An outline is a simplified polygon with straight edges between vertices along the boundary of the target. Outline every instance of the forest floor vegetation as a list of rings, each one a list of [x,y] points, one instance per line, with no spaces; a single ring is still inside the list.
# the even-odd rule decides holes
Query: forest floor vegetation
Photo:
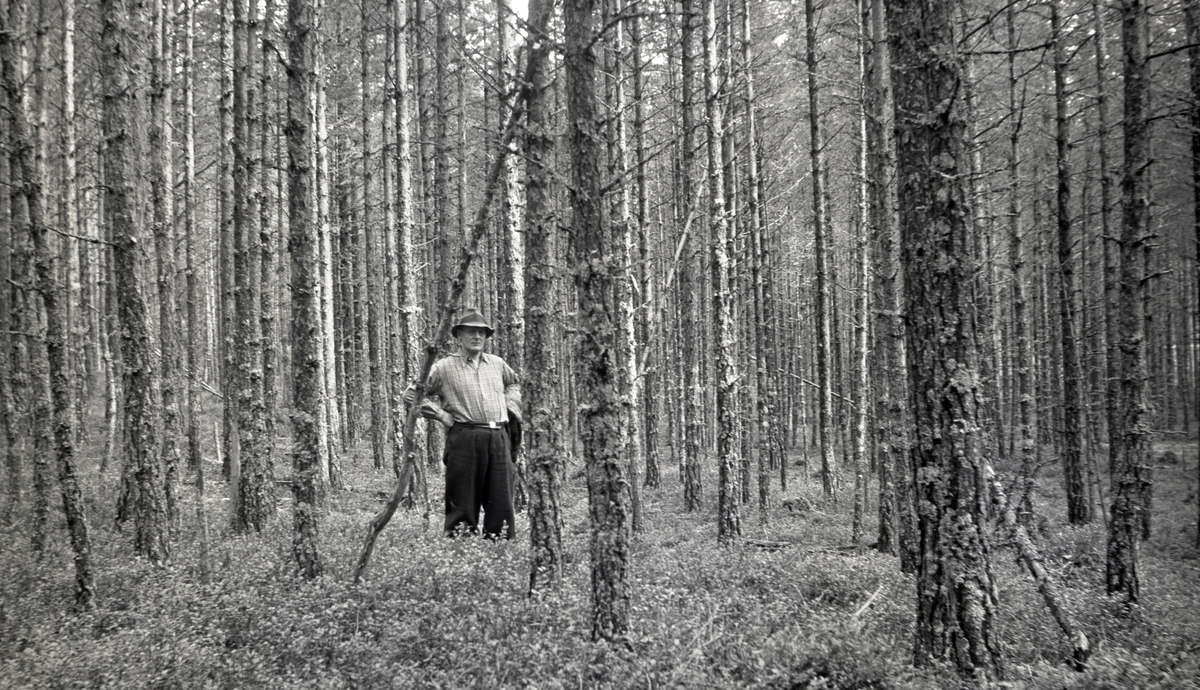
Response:
[[[392,489],[392,472],[372,469],[366,449],[357,449],[342,459],[348,489],[328,494],[319,535],[325,575],[312,582],[293,575],[290,492],[280,486],[277,514],[263,534],[233,536],[228,527],[228,489],[210,459],[205,507],[212,527],[211,579],[202,583],[195,489],[186,487],[171,563],[160,568],[132,556],[131,537],[113,529],[116,473],[100,476],[91,462],[87,480],[97,597],[92,612],[71,613],[72,560],[60,513],[52,513],[53,537],[43,555],[32,553],[27,523],[0,531],[0,688],[955,688],[961,683],[950,669],[913,669],[911,662],[914,585],[895,557],[850,545],[850,495],[833,504],[820,498],[820,482],[794,463],[786,496],[775,496],[769,527],[759,527],[757,504],[742,507],[743,546],[718,547],[714,512],[715,472],[705,476],[706,509],[686,514],[676,473],[665,458],[662,489],[643,490],[645,531],[634,538],[630,565],[631,633],[624,644],[591,642],[586,491],[582,477],[567,480],[562,499],[567,570],[558,590],[528,598],[528,532],[521,516],[515,541],[447,540],[440,533],[441,466],[429,467],[431,512],[401,510],[382,533],[362,583],[352,584],[352,571],[370,519]],[[1104,596],[1104,523],[1067,527],[1060,478],[1048,470],[1041,475],[1035,503],[1042,517],[1035,537],[1076,621],[1092,641],[1094,656],[1085,673],[1070,670],[1069,646],[998,531],[990,550],[998,588],[1006,688],[1196,688],[1200,686],[1200,565],[1196,547],[1196,442],[1158,443],[1155,458],[1172,449],[1177,461],[1156,466],[1154,534],[1141,550],[1144,603],[1130,609]],[[874,500],[865,531],[874,540]],[[279,476],[287,476],[287,458],[276,458]]]

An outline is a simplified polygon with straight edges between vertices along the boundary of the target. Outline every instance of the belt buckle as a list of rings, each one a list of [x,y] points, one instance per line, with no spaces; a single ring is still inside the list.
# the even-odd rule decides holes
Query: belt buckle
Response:
[[[488,428],[493,429],[499,428],[498,427],[497,423],[493,421],[489,421],[488,424]]]

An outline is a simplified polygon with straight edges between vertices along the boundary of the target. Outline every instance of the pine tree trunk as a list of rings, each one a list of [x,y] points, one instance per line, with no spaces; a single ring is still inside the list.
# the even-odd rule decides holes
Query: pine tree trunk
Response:
[[[903,320],[901,313],[902,277],[900,273],[896,187],[888,181],[895,179],[895,154],[893,101],[885,10],[883,0],[872,0],[870,12],[872,38],[869,71],[871,112],[868,148],[871,172],[871,207],[873,274],[875,298],[874,345],[876,415],[879,429],[880,506],[879,551],[900,554],[901,571],[912,573],[916,568],[915,516],[907,444],[908,419],[904,413],[907,394]],[[885,525],[893,531],[885,534]]]
[[[1060,12],[1060,0],[1055,0],[1050,7],[1052,39],[1054,46],[1054,72],[1056,115],[1056,150],[1057,190],[1056,197],[1057,251],[1060,276],[1060,314],[1063,375],[1063,465],[1068,507],[1068,521],[1072,524],[1088,524],[1091,520],[1082,454],[1081,410],[1082,406],[1081,370],[1077,348],[1078,319],[1076,315],[1072,222],[1070,206],[1071,201],[1069,149],[1070,137],[1066,88],[1066,49]]]
[[[31,541],[36,551],[44,538],[46,515],[44,453],[49,451],[45,440],[38,444],[38,431],[33,416],[37,403],[36,382],[31,376],[38,346],[30,335],[37,330],[36,297],[32,290],[34,281],[31,212],[26,185],[34,182],[26,177],[26,159],[32,156],[27,113],[29,109],[27,51],[23,42],[27,27],[26,17],[28,8],[26,0],[14,0],[7,6],[6,23],[0,60],[3,65],[3,79],[9,108],[5,114],[9,135],[6,143],[10,186],[1,192],[9,195],[11,236],[10,283],[3,288],[12,290],[12,327],[9,377],[13,400],[13,425],[17,427],[10,453],[20,453],[11,457],[13,464],[10,468],[12,502],[8,510],[13,511],[21,497],[19,465],[23,458],[32,457],[35,508]],[[38,419],[47,421],[49,410],[44,409]]]
[[[704,59],[706,136],[708,162],[710,243],[711,253],[713,326],[716,337],[716,390],[718,489],[718,543],[729,544],[740,537],[740,467],[739,450],[736,440],[736,404],[738,391],[734,352],[735,333],[732,314],[730,263],[734,251],[724,197],[724,158],[721,147],[724,130],[719,84],[716,12],[714,0],[704,0],[703,6],[705,27],[702,38]]]
[[[741,0],[742,29],[741,46],[745,85],[744,100],[747,146],[746,165],[747,213],[749,217],[751,250],[751,279],[753,291],[755,372],[757,389],[759,524],[764,527],[769,524],[771,500],[771,471],[783,460],[777,390],[778,360],[773,344],[776,314],[771,299],[769,272],[769,241],[764,236],[766,232],[759,191],[761,183],[758,164],[757,104],[754,85],[754,73],[751,49],[750,1]]]
[[[695,10],[693,0],[682,0],[681,59],[682,112],[681,179],[681,217],[683,221],[681,247],[683,252],[680,267],[680,307],[684,345],[681,360],[684,371],[684,384],[682,415],[684,505],[688,512],[698,511],[703,505],[700,450],[702,428],[701,381],[702,338],[697,294],[699,282],[695,247],[699,244],[687,235],[694,214],[695,184],[694,176],[695,138],[694,87],[695,76],[694,33]]]
[[[384,350],[382,338],[385,317],[384,310],[386,296],[384,291],[381,261],[382,255],[378,224],[371,221],[371,207],[376,202],[371,192],[372,169],[371,164],[371,114],[375,109],[371,103],[371,90],[370,57],[367,38],[368,4],[365,0],[360,4],[363,28],[360,32],[362,107],[362,168],[363,172],[362,221],[365,243],[367,290],[367,339],[371,430],[370,435],[373,461],[376,469],[382,469],[387,463],[388,439],[388,414],[384,373]]]
[[[987,679],[998,674],[1000,658],[993,630],[997,602],[990,570],[984,508],[986,494],[977,427],[977,371],[970,290],[973,268],[969,237],[969,213],[964,175],[970,166],[966,144],[966,105],[958,88],[966,74],[964,59],[956,50],[954,4],[945,0],[894,0],[887,5],[895,90],[898,175],[903,270],[905,277],[911,407],[916,431],[911,455],[919,500],[917,594],[914,660],[920,667],[943,661],[954,664],[963,676]]]
[[[248,0],[234,0],[234,142],[234,207],[237,341],[235,346],[237,363],[238,461],[233,465],[236,474],[233,522],[235,530],[261,532],[274,509],[272,468],[263,419],[261,316],[261,256],[259,227],[258,152],[257,148],[258,126],[256,68],[257,44],[255,4]]]
[[[1011,124],[1008,151],[1008,241],[1011,284],[1013,357],[1012,366],[1016,387],[1015,391],[1017,418],[1017,454],[1021,491],[1015,507],[1017,518],[1027,528],[1032,521],[1032,497],[1035,486],[1038,463],[1033,376],[1034,358],[1031,350],[1025,264],[1022,248],[1022,239],[1025,233],[1022,221],[1021,173],[1019,148],[1021,131],[1022,115],[1020,108],[1016,62],[1016,9],[1011,7],[1006,10],[1006,22],[1009,53],[1007,57],[1008,79],[1009,120]]]
[[[395,240],[398,272],[396,301],[399,306],[398,323],[394,338],[393,369],[394,395],[401,396],[408,383],[415,380],[420,366],[420,304],[418,300],[417,263],[414,245],[414,221],[416,208],[414,199],[411,125],[412,93],[408,75],[408,38],[413,29],[409,25],[406,1],[392,0],[391,18],[395,31],[396,47],[394,53],[397,178],[396,185],[397,226]],[[405,407],[397,396],[393,401],[393,448],[395,472],[400,475],[403,467],[411,466],[420,484],[425,485],[424,470],[426,463],[428,434],[423,421],[416,419],[409,457],[403,455],[405,440],[403,436]]]
[[[3,526],[12,526],[21,500],[20,457],[15,385],[21,369],[15,359],[21,336],[16,333],[15,312],[15,281],[12,271],[12,262],[15,246],[15,237],[10,196],[16,193],[12,183],[10,152],[14,149],[8,148],[8,152],[0,153],[0,366],[4,366],[0,378],[0,419],[5,439],[4,447],[5,501],[2,519]],[[15,86],[12,32],[8,30],[9,24],[6,4],[0,4],[0,114],[0,144],[9,147],[10,136],[10,87]]]
[[[828,498],[834,498],[835,488],[832,423],[832,388],[833,384],[831,356],[832,344],[830,313],[832,309],[829,273],[830,254],[827,222],[825,218],[825,180],[817,71],[816,48],[817,41],[816,14],[813,0],[805,0],[807,89],[809,110],[809,125],[814,243],[816,292],[815,300],[817,341],[818,429],[821,458],[821,476],[824,495]]]
[[[555,390],[558,384],[558,361],[554,346],[559,338],[554,317],[556,285],[555,276],[556,254],[555,249],[554,178],[551,167],[553,142],[549,131],[551,107],[547,92],[550,87],[548,64],[550,49],[548,33],[554,3],[550,0],[534,0],[529,5],[530,31],[540,38],[532,44],[528,60],[530,88],[527,103],[527,129],[525,137],[526,173],[526,259],[524,279],[528,293],[525,305],[526,349],[522,389],[526,412],[524,443],[528,470],[529,500],[528,511],[531,551],[529,590],[531,594],[557,586],[563,575],[563,549],[559,475],[562,470],[562,416],[557,413]]]
[[[872,380],[870,373],[870,339],[868,325],[871,319],[870,278],[871,262],[868,221],[870,217],[870,162],[868,152],[869,103],[868,98],[868,43],[870,39],[866,0],[859,0],[857,4],[859,77],[858,108],[859,129],[858,150],[858,195],[855,220],[857,227],[855,240],[856,298],[854,325],[855,393],[855,425],[852,436],[854,443],[852,464],[855,475],[855,491],[853,505],[851,537],[852,543],[857,546],[862,540],[864,503],[867,481],[864,466],[870,443]]]
[[[1113,492],[1107,551],[1106,580],[1109,595],[1120,594],[1130,604],[1140,599],[1139,536],[1142,528],[1143,484],[1148,483],[1150,453],[1149,416],[1146,404],[1144,245],[1147,241],[1149,208],[1148,189],[1149,146],[1148,79],[1145,38],[1147,9],[1142,0],[1124,0],[1121,4],[1123,54],[1124,58],[1124,158],[1122,184],[1122,230],[1120,242],[1119,323],[1120,376],[1116,423],[1110,441]]]
[[[218,109],[220,134],[219,155],[220,159],[219,188],[219,231],[220,242],[218,262],[220,293],[219,309],[221,354],[221,377],[223,400],[223,428],[221,438],[223,449],[222,477],[229,482],[233,477],[232,463],[236,460],[238,442],[235,335],[236,297],[236,281],[234,267],[235,245],[233,179],[234,171],[233,148],[234,129],[233,118],[233,35],[232,4],[241,0],[220,0],[220,52],[221,76],[220,81],[221,97]]]
[[[1105,363],[1105,415],[1111,462],[1111,447],[1115,440],[1120,365],[1118,319],[1119,247],[1112,230],[1112,177],[1108,150],[1108,94],[1107,81],[1109,77],[1107,34],[1104,15],[1106,8],[1099,0],[1093,0],[1092,7],[1096,75],[1097,79],[1096,108],[1096,131],[1101,194],[1100,233],[1103,242]]]
[[[1189,48],[1190,83],[1192,100],[1190,118],[1192,130],[1191,145],[1193,199],[1193,223],[1195,243],[1197,250],[1194,261],[1195,289],[1193,308],[1200,304],[1200,10],[1194,3],[1186,6],[1186,23]],[[1197,378],[1191,382],[1197,426],[1200,430],[1200,366],[1192,371]],[[1197,526],[1195,544],[1200,547],[1200,505],[1198,505]],[[1198,473],[1200,473],[1200,463],[1198,463]]]
[[[322,320],[322,365],[326,423],[325,428],[326,451],[322,473],[330,488],[339,489],[342,483],[338,452],[342,447],[345,420],[339,405],[339,381],[336,352],[334,263],[332,230],[330,222],[330,184],[324,49],[324,39],[315,28],[310,28],[315,45],[313,98],[316,102],[314,116],[315,135],[314,148],[314,190],[316,199],[314,207],[315,221],[318,229],[321,308],[318,310]]]
[[[124,410],[126,426],[127,458],[134,480],[132,500],[135,552],[155,563],[164,563],[170,556],[168,517],[164,492],[158,404],[154,394],[156,376],[148,309],[141,280],[142,260],[137,181],[143,177],[139,167],[145,158],[144,145],[137,135],[148,114],[138,107],[145,87],[137,78],[147,72],[133,46],[144,45],[150,36],[141,6],[128,7],[118,0],[102,0],[101,69],[104,97],[103,128],[107,145],[103,153],[106,184],[104,204],[107,222],[113,230],[117,307],[122,336],[122,354],[126,375]]]
[[[564,5],[565,61],[568,128],[572,173],[571,203],[574,220],[568,237],[578,302],[578,327],[577,360],[580,365],[580,434],[586,466],[591,530],[592,608],[592,639],[616,640],[624,638],[629,629],[630,601],[628,566],[630,546],[630,531],[620,432],[620,400],[616,377],[616,363],[611,361],[616,345],[618,324],[614,320],[611,235],[603,224],[601,207],[600,140],[596,127],[596,59],[593,46],[597,37],[595,0],[567,0]]]
[[[315,142],[313,105],[316,29],[312,0],[288,0],[287,18],[289,43],[287,144],[288,150],[289,246],[291,265],[292,312],[291,317],[293,403],[292,423],[294,436],[292,458],[293,524],[293,553],[299,572],[310,579],[323,571],[318,548],[319,525],[317,513],[322,476],[322,459],[325,443],[321,431],[326,409],[322,373],[323,366],[319,254],[319,230],[314,222],[313,207],[315,199],[311,166]]]
[[[150,99],[151,117],[149,141],[154,160],[151,181],[154,244],[157,262],[158,318],[161,369],[162,443],[165,493],[169,522],[174,530],[179,522],[178,492],[180,456],[179,443],[179,391],[180,349],[175,290],[176,264],[174,222],[174,140],[172,126],[174,63],[173,40],[174,29],[173,0],[156,0],[153,6],[152,66]]]
[[[262,421],[265,447],[266,465],[270,468],[270,478],[274,480],[276,426],[279,409],[279,383],[278,379],[280,354],[278,345],[279,311],[277,290],[281,266],[278,259],[280,236],[279,222],[271,222],[283,201],[270,195],[272,174],[282,167],[283,152],[277,150],[275,159],[271,160],[271,139],[277,139],[273,130],[272,103],[278,111],[278,88],[271,92],[275,39],[272,33],[276,12],[276,0],[266,0],[261,25],[261,49],[259,127],[259,157],[260,179],[258,185],[260,199],[259,216],[259,249],[260,253],[259,316],[261,337],[262,375]],[[280,185],[276,184],[277,195],[281,192]]]
[[[199,471],[201,461],[200,421],[203,408],[201,381],[205,339],[202,321],[205,317],[201,291],[197,251],[199,228],[196,215],[195,77],[195,6],[183,2],[186,14],[185,43],[182,69],[183,79],[183,128],[184,166],[183,191],[186,276],[186,305],[188,329],[187,343],[187,421],[187,466],[190,471]]]
[[[57,461],[58,476],[75,568],[75,608],[79,610],[91,608],[94,595],[94,583],[91,568],[91,546],[84,502],[75,459],[75,419],[72,408],[71,393],[75,390],[74,373],[68,355],[68,325],[63,297],[68,290],[58,283],[57,251],[51,247],[45,221],[45,174],[24,157],[21,170],[30,217],[35,256],[37,289],[40,293],[45,329],[44,343],[33,356],[37,409],[34,414],[44,415],[38,425],[53,435],[53,451]]]

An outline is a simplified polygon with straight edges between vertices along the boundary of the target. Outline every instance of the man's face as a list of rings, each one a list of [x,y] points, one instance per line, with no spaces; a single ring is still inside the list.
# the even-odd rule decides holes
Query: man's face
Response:
[[[469,356],[473,357],[482,352],[487,336],[487,332],[484,328],[470,327],[464,327],[459,329],[457,339],[464,352]]]

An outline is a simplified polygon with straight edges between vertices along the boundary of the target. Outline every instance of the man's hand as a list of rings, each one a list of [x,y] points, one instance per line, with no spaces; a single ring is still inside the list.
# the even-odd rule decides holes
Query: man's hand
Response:
[[[439,422],[448,428],[453,425],[454,421],[453,417],[448,413],[442,410],[435,402],[428,400],[424,400],[420,407],[420,414],[425,418],[430,420]]]
[[[416,390],[414,385],[410,384],[405,390],[402,396],[402,400],[406,406],[411,406],[416,401]]]

